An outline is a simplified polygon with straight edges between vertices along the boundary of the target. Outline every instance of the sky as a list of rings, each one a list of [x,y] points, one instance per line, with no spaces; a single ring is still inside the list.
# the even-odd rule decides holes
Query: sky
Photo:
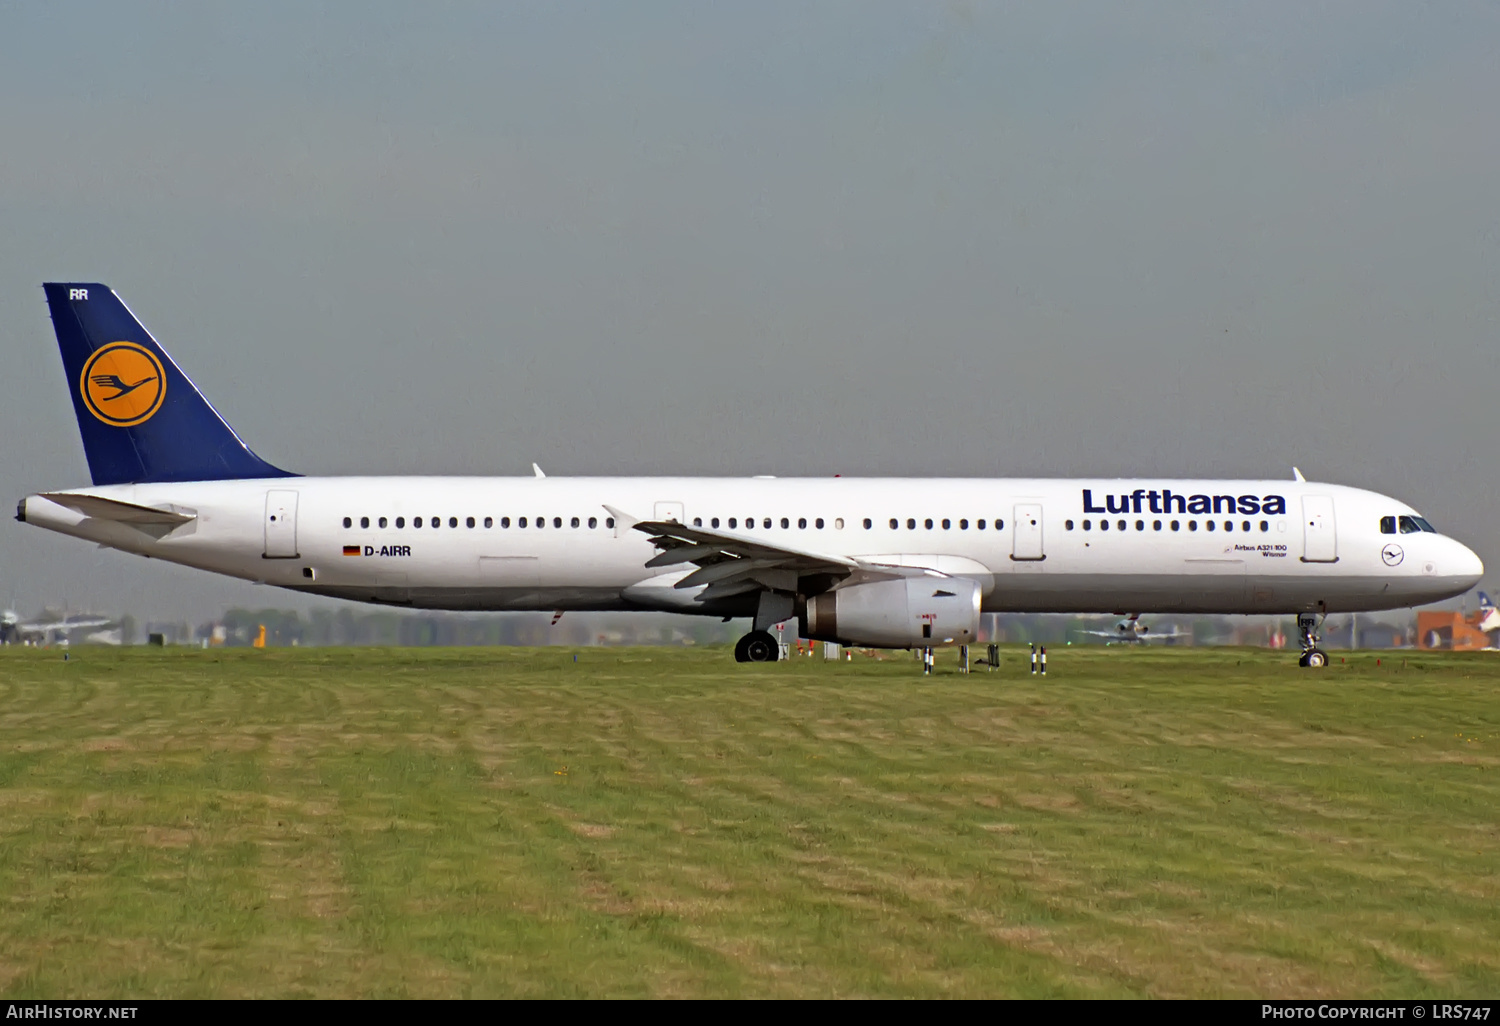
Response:
[[[0,479],[11,497],[89,482],[40,282],[103,281],[119,293],[256,452],[274,464],[307,474],[526,474],[535,460],[550,474],[1291,477],[1291,472],[1395,495],[1500,568],[1493,398],[1500,324],[1500,7],[1482,2],[886,3],[80,3],[11,1],[0,7]],[[195,620],[232,605],[308,608],[330,604],[103,550],[7,520],[0,522],[0,603],[30,612],[45,604]]]

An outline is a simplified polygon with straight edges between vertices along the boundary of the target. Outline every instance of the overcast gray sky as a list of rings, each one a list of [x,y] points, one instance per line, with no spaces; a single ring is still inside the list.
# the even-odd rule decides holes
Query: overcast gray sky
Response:
[[[1500,12],[1492,2],[1188,3],[303,4],[11,3],[0,6],[0,345],[5,361],[0,477],[9,498],[89,480],[39,282],[94,279],[115,287],[254,449],[276,464],[305,473],[527,473],[533,459],[553,474],[785,474],[1290,476],[1290,470],[1399,496],[1498,566],[1494,398],[1500,318]],[[307,606],[308,600],[100,550],[6,520],[0,528],[0,602],[30,611],[46,602],[194,619],[232,604]]]

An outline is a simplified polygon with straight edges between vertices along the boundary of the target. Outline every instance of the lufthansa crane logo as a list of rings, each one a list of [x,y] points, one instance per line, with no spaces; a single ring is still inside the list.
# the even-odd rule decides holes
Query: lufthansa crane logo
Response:
[[[1394,567],[1400,564],[1404,558],[1404,553],[1401,547],[1396,544],[1392,543],[1386,545],[1383,549],[1381,554],[1382,558],[1386,565]]]
[[[95,351],[85,363],[80,380],[80,392],[86,406],[97,419],[112,426],[127,427],[144,423],[156,413],[164,401],[166,384],[162,362],[150,351],[137,343],[118,341],[106,345]]]

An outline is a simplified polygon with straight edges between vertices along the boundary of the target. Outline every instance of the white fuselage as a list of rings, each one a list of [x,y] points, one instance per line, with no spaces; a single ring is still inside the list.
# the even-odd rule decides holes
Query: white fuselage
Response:
[[[36,495],[24,500],[17,516],[29,523],[126,551],[265,584],[354,600],[453,610],[661,610],[718,615],[750,615],[754,598],[701,603],[696,589],[673,589],[685,568],[646,569],[656,550],[644,534],[613,523],[607,506],[641,520],[675,520],[802,551],[931,569],[979,582],[985,611],[1108,613],[1155,612],[1248,613],[1341,612],[1397,608],[1435,601],[1464,592],[1478,581],[1483,565],[1465,545],[1438,533],[1381,534],[1380,518],[1415,512],[1407,505],[1369,491],[1312,482],[1013,479],[395,478],[304,478],[144,484],[80,488],[73,493],[194,514],[180,527],[93,518]]]

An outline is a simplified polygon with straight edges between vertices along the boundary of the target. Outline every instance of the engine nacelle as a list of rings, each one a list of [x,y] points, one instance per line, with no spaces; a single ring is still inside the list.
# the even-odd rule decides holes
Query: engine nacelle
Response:
[[[861,647],[894,648],[932,647],[948,644],[972,644],[977,640],[981,605],[981,587],[968,578],[925,575],[853,585],[808,598],[801,625],[803,637]]]

